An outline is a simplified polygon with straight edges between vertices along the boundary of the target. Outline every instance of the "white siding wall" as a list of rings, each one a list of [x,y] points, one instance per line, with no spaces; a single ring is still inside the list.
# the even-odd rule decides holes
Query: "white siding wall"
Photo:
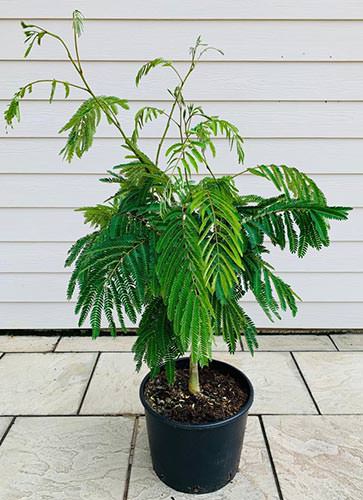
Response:
[[[138,67],[146,60],[160,55],[185,65],[187,49],[199,33],[206,41],[225,50],[225,58],[211,52],[190,81],[187,97],[203,104],[212,114],[221,114],[237,123],[246,139],[246,164],[250,166],[260,162],[293,164],[311,174],[325,190],[331,203],[353,205],[355,209],[348,223],[332,224],[332,247],[320,253],[311,253],[304,260],[273,250],[273,260],[282,276],[293,284],[304,300],[297,319],[287,317],[276,326],[302,328],[362,328],[363,271],[363,2],[359,0],[242,0],[174,1],[166,0],[119,2],[108,0],[48,1],[0,0],[0,108],[4,108],[9,97],[20,84],[39,77],[71,78],[71,69],[62,52],[52,41],[45,40],[26,62],[21,59],[24,49],[19,18],[31,19],[65,35],[70,35],[69,13],[77,6],[89,19],[81,44],[81,51],[89,77],[98,92],[120,95],[132,101],[132,109],[153,100],[165,108],[168,98],[162,88],[173,85],[172,75],[158,70],[150,74],[138,90],[132,80]],[[63,163],[57,154],[63,142],[56,132],[79,103],[80,95],[75,93],[67,103],[58,93],[52,107],[47,103],[48,89],[42,88],[34,92],[24,104],[22,123],[7,134],[0,127],[0,328],[71,328],[76,326],[72,305],[65,302],[65,287],[69,274],[63,270],[64,255],[71,242],[85,232],[80,216],[72,208],[102,201],[110,190],[96,181],[98,175],[120,160],[119,143],[112,129],[102,125],[93,149],[82,161],[69,165]],[[221,153],[214,165],[218,173],[237,172],[221,140]],[[239,179],[241,190],[269,192],[269,187],[250,175]],[[144,148],[151,152],[160,132],[160,125],[154,124],[145,130]],[[249,297],[247,305],[260,327],[272,327]],[[126,127],[132,123],[130,114],[125,116]]]

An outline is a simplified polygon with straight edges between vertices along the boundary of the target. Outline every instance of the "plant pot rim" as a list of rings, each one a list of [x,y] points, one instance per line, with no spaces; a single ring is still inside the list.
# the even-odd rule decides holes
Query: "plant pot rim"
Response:
[[[199,430],[209,429],[221,427],[239,418],[244,414],[248,412],[254,400],[254,390],[252,384],[249,379],[241,370],[230,364],[213,358],[210,363],[215,365],[224,366],[236,374],[240,379],[242,378],[248,389],[248,396],[246,401],[237,413],[234,415],[225,419],[213,422],[201,423],[193,423],[179,422],[159,414],[153,409],[146,399],[144,393],[145,386],[151,375],[150,371],[143,379],[140,386],[139,393],[140,400],[146,411],[152,414],[156,418],[173,427],[198,431]],[[182,357],[177,360],[177,364],[181,361],[189,361],[188,357]]]

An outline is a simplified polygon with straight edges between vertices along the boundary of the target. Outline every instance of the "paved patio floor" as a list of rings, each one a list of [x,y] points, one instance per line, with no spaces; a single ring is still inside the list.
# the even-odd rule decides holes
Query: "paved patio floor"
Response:
[[[20,337],[0,336],[0,500],[180,500],[200,498],[210,500],[257,500],[261,499],[307,500],[361,500],[363,496],[363,334],[260,336],[260,348],[254,358],[242,350],[231,358],[219,341],[215,345],[215,357],[229,362],[244,370],[254,384],[256,396],[249,418],[239,472],[228,486],[214,494],[194,496],[173,491],[158,480],[151,467],[144,419],[138,397],[138,386],[145,372],[135,373],[131,346],[134,339],[127,337],[90,339],[77,337]]]

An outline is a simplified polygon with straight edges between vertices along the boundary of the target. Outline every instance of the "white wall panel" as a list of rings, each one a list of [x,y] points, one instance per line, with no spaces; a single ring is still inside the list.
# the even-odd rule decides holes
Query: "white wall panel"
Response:
[[[363,138],[363,102],[229,102],[210,101],[203,104],[203,109],[207,114],[220,116],[235,123],[239,128],[243,137],[264,138],[310,138],[314,137],[329,138]],[[81,103],[56,101],[51,104],[44,102],[25,101],[22,106],[22,121],[11,131],[0,128],[0,137],[55,137],[59,130],[76,110]],[[133,128],[133,112],[149,103],[141,101],[130,103],[130,111],[121,111],[120,117],[125,130],[131,132]],[[143,137],[150,138],[159,137],[164,128],[165,121],[161,118],[148,124],[144,129]],[[117,137],[117,131],[103,121],[99,126],[97,137]],[[156,101],[154,105],[166,110],[170,107],[165,103]],[[170,137],[178,137],[176,128],[170,130]],[[1,101],[0,108],[0,114],[5,108],[5,104]]]
[[[151,2],[143,0],[135,0],[131,2],[116,2],[112,0],[105,0],[101,3],[97,0],[77,0],[77,7],[89,18],[104,19],[215,19],[219,20],[232,19],[363,19],[363,7],[360,0],[319,0],[256,0],[230,0],[226,3],[218,0],[185,0],[181,2],[174,0],[155,0]],[[70,18],[71,14],[75,7],[74,0],[62,0],[50,5],[49,0],[16,0],[1,0],[2,17],[7,18]]]
[[[245,140],[245,166],[254,166],[260,164],[285,164],[297,167],[310,174],[336,174],[363,173],[363,162],[361,157],[363,149],[363,139],[321,139],[317,138],[303,139],[266,139],[250,138]],[[93,173],[104,174],[107,169],[121,162],[122,158],[119,139],[115,138],[104,139],[100,138],[95,139],[92,150],[80,160],[74,160],[70,165],[61,158],[58,153],[64,144],[65,138],[17,138],[9,137],[0,139],[0,173]],[[217,153],[216,159],[211,159],[210,163],[216,172],[223,174],[230,173],[236,173],[242,168],[236,164],[234,155],[230,153],[228,145],[223,139],[217,139],[216,143]],[[157,146],[157,139],[145,139],[140,141],[141,146],[150,157],[155,157]],[[170,145],[170,141],[166,141],[166,146]]]
[[[221,62],[201,62],[197,70],[191,78],[185,91],[185,98],[200,101],[230,101],[259,100],[263,101],[276,100],[286,101],[293,100],[362,100],[363,68],[362,63],[300,62]],[[116,62],[99,61],[85,63],[84,68],[88,79],[94,86],[94,90],[98,93],[113,95],[120,95],[131,100],[170,100],[165,88],[173,88],[176,84],[176,76],[170,69],[158,68],[153,71],[136,88],[135,77],[142,63],[138,62]],[[0,99],[9,99],[21,82],[25,82],[24,68],[26,72],[26,82],[44,78],[54,78],[73,82],[77,81],[74,69],[69,62],[55,61],[14,61],[0,61]],[[32,94],[28,95],[27,99],[49,99],[50,84],[44,83],[34,87]],[[85,94],[81,90],[72,89],[70,99],[83,99]],[[64,99],[64,91],[61,86],[55,93],[55,99]],[[184,72],[187,66],[185,62],[177,64],[179,72]]]
[[[229,20],[188,20],[88,20],[86,33],[82,40],[81,51],[83,60],[142,61],[159,56],[175,60],[189,60],[188,49],[200,34],[210,44],[223,50],[224,56],[212,51],[206,55],[206,60],[252,61],[363,61],[361,47],[363,43],[363,21],[281,21]],[[0,59],[7,60],[21,59],[24,51],[23,41],[18,20],[0,20]],[[66,60],[64,50],[55,39],[42,40],[42,47],[36,47],[28,58],[36,60]],[[71,39],[70,23],[66,20],[41,20],[33,19],[34,24],[40,24],[50,31]]]

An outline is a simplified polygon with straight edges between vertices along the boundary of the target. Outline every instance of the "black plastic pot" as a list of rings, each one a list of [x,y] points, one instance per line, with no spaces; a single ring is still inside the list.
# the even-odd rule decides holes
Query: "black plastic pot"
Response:
[[[210,366],[223,373],[228,373],[236,379],[248,396],[247,401],[237,414],[225,420],[203,424],[189,424],[176,422],[160,415],[151,408],[144,396],[144,389],[150,375],[144,378],[140,387],[140,399],[145,409],[147,428],[153,468],[160,479],[169,486],[181,492],[194,493],[208,493],[220,489],[233,479],[238,469],[245,430],[248,411],[253,401],[253,388],[248,378],[238,369],[224,362],[213,360]],[[188,358],[182,358],[177,361],[177,368],[184,368],[188,366],[189,362]]]

